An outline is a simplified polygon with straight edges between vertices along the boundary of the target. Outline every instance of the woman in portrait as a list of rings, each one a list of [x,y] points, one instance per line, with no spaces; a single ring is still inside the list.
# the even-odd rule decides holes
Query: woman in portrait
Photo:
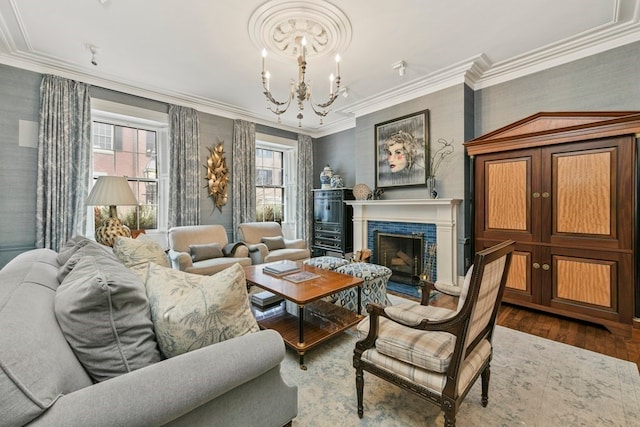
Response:
[[[411,184],[424,175],[424,161],[423,148],[412,134],[403,130],[398,130],[387,137],[384,141],[381,147],[383,154],[380,160],[383,160],[380,171],[380,180],[388,185],[403,185]]]

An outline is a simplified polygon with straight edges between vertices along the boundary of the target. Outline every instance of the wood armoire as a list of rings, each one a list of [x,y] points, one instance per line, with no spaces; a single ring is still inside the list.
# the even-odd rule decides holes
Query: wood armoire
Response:
[[[471,158],[473,233],[475,252],[509,238],[518,242],[513,256],[503,301],[595,323],[601,324],[614,333],[630,336],[636,310],[635,299],[639,288],[637,267],[638,255],[638,139],[640,135],[640,112],[576,112],[544,113],[536,114],[465,143],[466,150]]]

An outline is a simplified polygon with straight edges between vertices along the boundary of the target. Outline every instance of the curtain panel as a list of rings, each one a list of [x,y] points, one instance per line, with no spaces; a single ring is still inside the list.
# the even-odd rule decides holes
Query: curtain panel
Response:
[[[45,75],[42,80],[40,88],[39,131],[38,138],[36,216],[36,247],[57,250],[73,235],[84,234],[86,223],[86,208],[85,203],[90,182],[91,160],[91,130],[90,85],[51,75]]]
[[[298,134],[298,158],[296,195],[298,206],[296,210],[296,219],[297,237],[306,240],[309,248],[312,246],[313,228],[313,200],[312,196],[313,182],[313,158],[312,139],[309,135]]]
[[[199,145],[199,118],[196,110],[182,106],[170,105],[169,110],[169,130],[170,160],[169,183],[169,198],[168,227],[191,225],[197,225],[199,221],[200,208],[199,199],[200,186]]]
[[[256,173],[255,166],[256,147],[255,124],[241,120],[234,120],[232,151],[232,168],[233,178],[232,182],[233,208],[233,228],[234,240],[237,240],[237,231],[238,225],[244,222],[251,222],[255,220],[256,201],[255,180]]]

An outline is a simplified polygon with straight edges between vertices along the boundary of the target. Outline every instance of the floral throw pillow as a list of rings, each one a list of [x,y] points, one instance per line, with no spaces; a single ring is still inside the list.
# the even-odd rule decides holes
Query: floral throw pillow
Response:
[[[146,287],[151,309],[151,315],[160,349],[164,356],[168,358],[212,344],[257,331],[259,327],[250,309],[246,287],[246,281],[243,268],[237,264],[211,276],[195,275],[149,263],[146,278]]]
[[[141,233],[136,239],[120,236],[116,238],[113,248],[113,252],[120,261],[127,267],[132,267],[138,264],[150,262],[169,267],[170,265],[169,259],[163,248],[155,241],[151,238]]]

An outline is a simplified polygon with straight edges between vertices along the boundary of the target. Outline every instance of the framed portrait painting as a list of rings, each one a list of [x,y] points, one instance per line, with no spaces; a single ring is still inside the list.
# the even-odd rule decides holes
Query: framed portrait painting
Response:
[[[429,110],[419,112],[408,115],[375,125],[375,150],[376,188],[387,188],[411,186],[426,186],[426,173],[427,169],[429,140]]]

